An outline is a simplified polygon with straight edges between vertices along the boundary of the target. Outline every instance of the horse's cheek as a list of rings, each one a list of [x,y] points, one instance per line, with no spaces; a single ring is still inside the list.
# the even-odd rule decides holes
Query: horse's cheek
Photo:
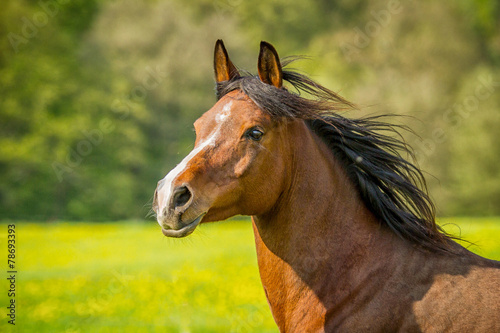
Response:
[[[234,173],[237,178],[239,178],[246,174],[253,159],[254,158],[250,155],[246,155],[236,163],[234,170]]]

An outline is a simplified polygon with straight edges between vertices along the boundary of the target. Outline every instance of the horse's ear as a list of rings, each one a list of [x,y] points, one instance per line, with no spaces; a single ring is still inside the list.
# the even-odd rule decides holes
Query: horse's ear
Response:
[[[223,40],[218,39],[215,46],[214,57],[214,64],[215,78],[217,83],[220,82],[227,81],[231,79],[239,76],[238,71],[229,58],[228,54],[224,46]]]
[[[260,78],[262,82],[272,85],[278,88],[282,88],[282,76],[283,78],[282,69],[278,54],[274,47],[270,44],[266,42],[262,41],[260,45],[260,51],[258,61],[258,73]]]

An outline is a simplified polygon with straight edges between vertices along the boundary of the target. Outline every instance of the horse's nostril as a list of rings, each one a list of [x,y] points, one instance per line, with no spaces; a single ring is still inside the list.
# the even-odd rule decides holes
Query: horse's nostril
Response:
[[[174,190],[173,203],[174,210],[176,208],[185,206],[189,201],[190,200],[192,195],[188,188],[185,186],[180,186]]]

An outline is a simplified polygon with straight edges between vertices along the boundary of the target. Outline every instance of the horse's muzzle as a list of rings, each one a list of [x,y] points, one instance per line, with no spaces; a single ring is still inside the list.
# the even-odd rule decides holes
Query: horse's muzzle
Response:
[[[201,215],[191,222],[187,224],[183,224],[180,228],[176,229],[171,228],[167,225],[163,223],[159,222],[162,227],[162,232],[165,236],[178,238],[187,236],[192,233],[201,221],[203,217],[206,214]]]
[[[158,222],[162,229],[163,235],[170,237],[184,237],[192,233],[197,226],[201,221],[205,213],[197,214],[190,209],[193,203],[193,194],[188,185],[183,185],[175,187],[170,194],[158,193],[163,190],[160,182],[154,194],[153,208],[156,213]]]

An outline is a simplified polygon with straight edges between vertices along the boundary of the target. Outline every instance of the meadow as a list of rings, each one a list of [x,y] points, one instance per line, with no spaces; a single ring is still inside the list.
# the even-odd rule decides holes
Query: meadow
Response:
[[[170,239],[163,236],[155,222],[71,223],[42,223],[16,222],[16,263],[18,272],[16,278],[16,326],[9,325],[4,314],[0,326],[0,332],[277,332],[261,286],[257,266],[252,227],[247,219],[200,226],[190,237],[182,239]],[[489,258],[500,259],[500,218],[451,218],[439,220],[446,230],[475,243],[468,247],[473,251]],[[0,300],[4,313],[9,300],[7,293],[7,280],[3,278]],[[1,226],[1,246],[6,256],[7,223]],[[2,271],[7,272],[6,260],[2,260]]]

